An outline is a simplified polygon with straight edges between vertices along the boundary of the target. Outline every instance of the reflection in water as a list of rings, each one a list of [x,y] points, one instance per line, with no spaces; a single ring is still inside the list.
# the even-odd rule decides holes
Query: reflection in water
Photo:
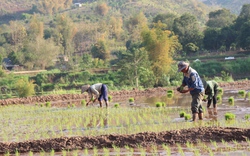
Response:
[[[213,120],[217,121],[217,117],[218,113],[217,112],[217,108],[207,108],[208,110],[208,118]]]
[[[103,127],[107,128],[108,126],[108,121],[109,109],[102,109],[100,113],[101,114],[99,114],[96,116],[91,118],[91,119],[88,125],[86,126],[89,128],[95,128],[99,127],[99,128]]]

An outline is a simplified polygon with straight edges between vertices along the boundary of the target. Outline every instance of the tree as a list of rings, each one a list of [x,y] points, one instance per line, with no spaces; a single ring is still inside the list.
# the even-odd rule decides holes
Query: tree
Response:
[[[185,14],[184,14],[180,17],[175,19],[174,21],[173,30],[176,36],[177,34],[178,36],[178,38],[182,46],[185,47],[186,44],[191,43],[195,44],[196,45],[201,45],[203,36],[202,37],[201,29],[196,18],[192,15],[187,13]]]
[[[250,48],[250,30],[249,32],[250,28],[250,19],[249,21],[244,23],[242,27],[241,25],[240,33],[237,40],[238,40],[238,46],[239,46],[244,49],[249,50]]]
[[[150,64],[148,58],[147,51],[138,43],[133,43],[135,44],[131,44],[126,51],[121,52],[120,59],[118,65],[118,66],[120,70],[120,80],[124,82],[123,83],[131,85],[131,83],[137,88],[141,85],[139,81],[143,76],[144,82],[147,82],[150,78],[146,78],[144,74],[144,76],[142,75],[149,71],[144,70],[146,69],[150,69]],[[153,77],[151,74],[151,79]]]
[[[106,61],[110,59],[110,49],[109,51],[107,43],[105,39],[99,39],[99,41],[93,45],[92,49],[91,50],[92,55],[94,58],[98,58],[103,60]]]
[[[44,34],[44,27],[43,22],[42,22],[38,19],[37,15],[33,15],[31,19],[29,24],[28,35],[31,40],[35,40],[37,37],[42,38],[43,38]]]
[[[173,31],[173,27],[174,21],[176,17],[176,15],[169,13],[167,14],[161,14],[155,15],[157,16],[153,18],[153,23],[158,23],[160,20],[160,22],[165,24],[167,25],[166,30],[170,30]]]
[[[74,51],[73,47],[73,43],[72,41],[74,37],[77,32],[77,29],[75,25],[71,19],[65,14],[61,14],[56,17],[56,21],[55,26],[56,24],[56,30],[57,32],[55,37],[57,41],[59,39],[60,42],[59,42],[63,48],[64,52],[64,55],[69,56],[67,57],[71,56],[73,51]]]
[[[247,23],[250,19],[250,4],[247,4],[243,5],[240,13],[236,20],[235,26],[235,30],[238,31],[242,28],[240,27],[243,26],[246,21]]]
[[[108,5],[105,3],[101,3],[96,6],[96,11],[99,15],[104,16],[108,13],[109,9]]]
[[[55,45],[55,44],[52,39],[48,39],[46,40],[42,38],[37,38],[35,41],[31,42],[28,43],[25,48],[26,51],[23,52],[24,58],[23,62],[22,63],[31,69],[37,68],[40,69],[44,69],[55,63],[53,60],[53,59],[57,59],[56,58],[60,52],[60,47]]]
[[[164,25],[160,22],[159,22],[151,29],[146,29],[142,32],[143,44],[148,52],[149,58],[152,63],[152,69],[156,78],[156,84],[159,85],[160,83],[159,81],[163,75],[168,73],[170,69],[170,67],[173,62],[173,58],[172,58],[175,52],[181,48],[180,44],[179,44],[177,36],[175,36],[172,32],[165,30],[164,29]]]
[[[220,33],[220,29],[216,28],[209,28],[204,31],[204,35],[203,44],[205,49],[211,50],[215,50],[219,49],[222,45],[222,41],[219,40]]]
[[[209,19],[207,23],[206,24],[208,27],[213,28],[222,28],[227,27],[233,24],[233,22],[236,18],[236,16],[229,11],[231,10],[225,9],[222,9],[212,12],[209,13]]]

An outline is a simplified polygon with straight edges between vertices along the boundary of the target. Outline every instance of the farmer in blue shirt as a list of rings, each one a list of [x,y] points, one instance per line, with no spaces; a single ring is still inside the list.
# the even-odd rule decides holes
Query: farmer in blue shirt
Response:
[[[201,79],[197,71],[190,67],[189,64],[183,61],[180,61],[178,64],[178,72],[182,72],[184,77],[183,78],[182,85],[176,89],[181,93],[185,93],[190,92],[191,96],[192,96],[191,109],[193,116],[193,121],[195,121],[199,118],[201,121],[203,118],[202,99],[203,99],[204,93],[204,87]],[[188,89],[184,89],[185,86],[188,86]]]

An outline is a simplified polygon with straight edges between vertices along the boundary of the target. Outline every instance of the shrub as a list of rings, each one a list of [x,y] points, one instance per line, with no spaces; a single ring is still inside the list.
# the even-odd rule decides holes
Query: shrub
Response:
[[[187,114],[183,111],[181,112],[179,113],[181,114],[179,114],[181,118],[185,116]]]
[[[184,120],[190,120],[192,116],[190,115],[192,114],[185,114],[184,118],[186,119]]]
[[[234,97],[230,96],[232,97],[229,97],[228,102],[230,105],[234,105]]]
[[[231,113],[226,113],[225,116],[225,120],[234,120],[235,118],[235,114]]]
[[[17,93],[19,97],[27,97],[35,94],[35,84],[33,82],[35,81],[29,81],[26,79],[19,79],[15,85],[17,87],[15,87],[17,91]]]

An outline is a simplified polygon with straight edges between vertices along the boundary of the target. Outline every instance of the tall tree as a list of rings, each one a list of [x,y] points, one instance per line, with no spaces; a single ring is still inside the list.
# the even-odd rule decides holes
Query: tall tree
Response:
[[[209,19],[206,24],[208,27],[213,28],[221,28],[226,27],[232,25],[235,19],[236,19],[236,15],[233,14],[229,11],[231,10],[225,9],[222,9],[212,12],[209,13]]]
[[[145,87],[145,84],[141,84],[139,80],[145,74],[145,69],[149,69],[150,71],[150,63],[149,63],[147,51],[142,47],[141,48],[141,44],[137,43],[133,44],[131,43],[127,50],[122,52],[121,53],[119,56],[120,57],[119,61],[118,66],[120,70],[120,82],[121,80],[124,84],[131,85],[131,82],[137,89],[140,85],[144,85]],[[151,78],[153,77],[151,74]]]
[[[38,19],[38,15],[34,14],[36,15],[33,15],[30,21],[28,31],[28,35],[31,40],[35,40],[37,37],[42,38],[43,38],[44,34],[44,26],[43,22],[42,22]]]
[[[159,84],[159,81],[161,77],[169,72],[171,64],[173,63],[173,55],[176,51],[180,49],[180,44],[179,44],[177,36],[175,36],[172,32],[165,30],[164,29],[164,25],[160,22],[159,22],[151,29],[145,29],[142,33],[143,43],[145,47],[145,48],[148,52],[149,58],[152,63],[152,68],[156,77],[156,84]]]
[[[176,35],[178,35],[178,38],[182,46],[185,47],[188,43],[192,43],[197,46],[200,45],[201,45],[203,36],[202,35],[200,26],[197,20],[193,15],[187,13],[185,14],[184,14],[178,18],[175,19],[173,27],[173,30]]]

